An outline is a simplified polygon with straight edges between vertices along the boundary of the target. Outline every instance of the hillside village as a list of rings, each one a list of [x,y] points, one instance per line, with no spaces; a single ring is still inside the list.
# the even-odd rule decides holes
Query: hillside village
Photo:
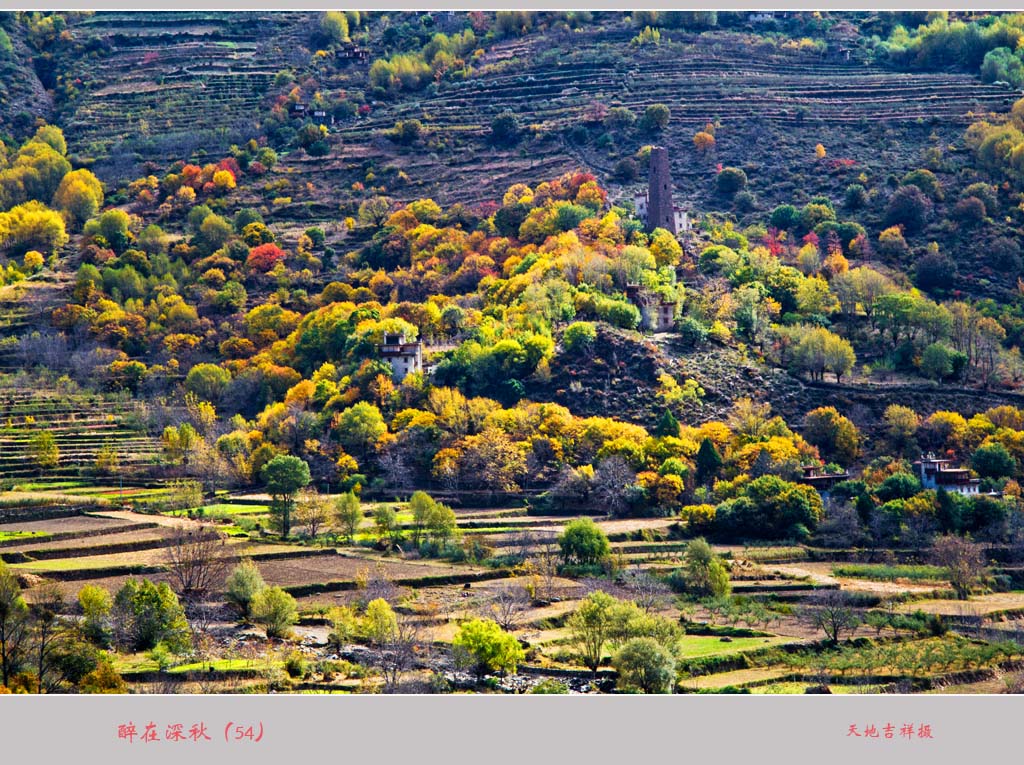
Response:
[[[0,16],[0,693],[740,693],[744,694],[1015,693],[1022,689],[1024,589],[1024,258],[1022,14],[975,12],[226,12],[2,12]]]

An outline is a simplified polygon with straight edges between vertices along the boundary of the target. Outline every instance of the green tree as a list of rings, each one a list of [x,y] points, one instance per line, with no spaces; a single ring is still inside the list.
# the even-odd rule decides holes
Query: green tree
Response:
[[[78,602],[83,613],[82,630],[85,637],[96,645],[103,648],[109,646],[112,635],[112,627],[111,614],[113,603],[109,591],[104,588],[94,585],[84,585],[78,593]]]
[[[427,527],[437,503],[425,491],[417,491],[409,498],[408,509],[412,516],[413,526],[413,544],[418,546],[422,534]]]
[[[387,426],[379,409],[366,401],[361,401],[341,412],[337,419],[336,431],[341,442],[351,454],[359,458],[369,453],[377,442],[387,431]]]
[[[591,322],[584,322],[580,321],[569,325],[563,335],[563,344],[567,352],[571,354],[582,354],[587,353],[592,349],[597,337],[595,325]]]
[[[999,478],[1013,476],[1017,470],[1017,463],[1014,457],[1003,444],[994,442],[981,445],[974,452],[971,459],[972,467],[983,477]]]
[[[184,652],[189,644],[189,627],[179,600],[166,582],[156,584],[150,580],[129,578],[115,595],[113,607],[115,631],[119,643],[134,651],[153,649],[159,643],[166,643],[169,649],[177,653]]]
[[[344,532],[349,542],[353,542],[356,534],[365,517],[358,497],[352,491],[341,495],[335,500],[336,516],[337,524]]]
[[[950,376],[954,368],[954,352],[942,343],[931,343],[922,352],[919,368],[922,374],[929,379],[940,381]]]
[[[262,467],[261,475],[272,498],[270,511],[281,532],[282,537],[287,538],[291,528],[291,517],[297,492],[310,483],[311,478],[308,464],[300,458],[292,455],[277,455]]]
[[[380,505],[374,512],[374,521],[375,529],[381,542],[387,540],[392,544],[396,544],[399,540],[401,536],[401,530],[397,522],[397,515],[393,508],[386,505]]]
[[[581,565],[587,565],[599,563],[610,554],[610,546],[608,538],[591,518],[578,518],[568,523],[558,539],[563,559],[566,563],[573,563]]]
[[[669,123],[671,114],[669,109],[664,103],[656,103],[648,106],[639,122],[639,127],[644,131],[650,133],[658,132],[665,129]]]
[[[125,250],[131,242],[130,217],[123,209],[111,209],[102,213],[97,217],[86,222],[83,231],[84,235],[99,240],[98,243],[109,247],[119,254]]]
[[[506,109],[493,119],[491,125],[491,140],[498,145],[508,145],[513,144],[519,139],[520,129],[518,118],[515,113],[510,110]]]
[[[746,187],[748,178],[742,169],[733,167],[726,167],[718,173],[716,180],[716,184],[719,191],[724,194],[730,195],[742,190]]]
[[[610,637],[614,607],[618,602],[615,598],[602,591],[598,590],[587,595],[566,622],[574,642],[579,648],[583,662],[596,676],[597,670],[601,663],[605,647]]]
[[[252,621],[265,627],[267,638],[284,638],[288,636],[291,626],[298,621],[298,611],[295,599],[280,587],[275,586],[263,589],[255,597],[252,604]]]
[[[716,477],[724,464],[723,458],[710,438],[705,437],[701,442],[695,458],[696,478],[700,484],[705,484]]]
[[[377,598],[367,604],[365,614],[362,620],[362,630],[368,640],[373,644],[379,646],[390,642],[398,630],[398,623],[397,616],[388,601],[382,598]]]
[[[675,681],[675,660],[669,651],[652,638],[640,637],[629,640],[615,655],[612,662],[618,673],[618,684],[625,689],[635,689],[645,693],[670,693]]]
[[[697,538],[688,543],[684,556],[684,568],[687,587],[691,592],[700,595],[716,597],[724,597],[728,595],[730,587],[728,573],[720,558],[713,551],[710,545],[702,538]]]
[[[250,559],[246,559],[238,564],[229,575],[226,581],[226,600],[238,610],[243,619],[248,619],[252,614],[253,605],[258,594],[266,588],[266,584],[255,562]]]
[[[463,623],[453,641],[453,646],[459,663],[474,666],[479,681],[487,672],[514,673],[518,664],[525,659],[525,653],[519,642],[513,635],[502,630],[495,621],[487,619],[473,619]]]
[[[21,589],[16,575],[0,560],[0,684],[8,686],[12,678],[19,670],[27,655],[30,627],[28,607],[21,593]]]
[[[660,437],[678,437],[680,432],[680,427],[679,423],[670,410],[666,409],[661,417],[658,421],[655,427],[654,434]]]

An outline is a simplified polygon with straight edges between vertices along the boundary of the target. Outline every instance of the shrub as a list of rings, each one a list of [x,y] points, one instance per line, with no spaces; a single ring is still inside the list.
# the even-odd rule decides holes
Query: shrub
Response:
[[[656,132],[664,130],[668,125],[670,118],[670,109],[664,104],[660,103],[652,104],[647,107],[639,124],[640,128],[646,132]]]
[[[733,167],[726,167],[717,175],[716,182],[718,191],[724,194],[731,195],[745,188],[747,184],[747,177],[745,173],[742,169]]]
[[[675,661],[669,651],[652,638],[641,637],[629,640],[613,658],[613,664],[619,674],[618,684],[626,690],[638,690],[644,693],[670,693],[675,679]]]
[[[306,677],[309,673],[310,668],[306,657],[299,650],[293,650],[286,658],[284,664],[285,670],[290,677],[300,679]]]
[[[679,320],[677,324],[677,331],[683,344],[690,348],[697,348],[704,344],[708,338],[709,330],[707,326],[693,317],[686,316]]]
[[[264,626],[268,638],[282,638],[287,636],[291,626],[298,621],[298,613],[295,599],[280,587],[272,587],[261,590],[255,597],[252,604],[252,613],[253,621]]]
[[[502,630],[494,620],[472,619],[462,624],[452,643],[459,663],[473,665],[479,680],[488,672],[514,673],[518,664],[525,658],[525,652],[513,635]]]
[[[251,560],[245,560],[237,565],[230,574],[226,582],[226,598],[229,603],[237,608],[242,617],[247,619],[251,616],[253,604],[258,594],[264,590],[266,585],[255,563]]]
[[[591,518],[579,518],[568,523],[558,539],[563,559],[567,564],[589,565],[598,563],[610,554],[610,546],[608,538]]]
[[[584,353],[591,349],[597,338],[597,333],[594,324],[590,322],[575,322],[566,328],[563,338],[563,343],[567,352],[574,354]]]

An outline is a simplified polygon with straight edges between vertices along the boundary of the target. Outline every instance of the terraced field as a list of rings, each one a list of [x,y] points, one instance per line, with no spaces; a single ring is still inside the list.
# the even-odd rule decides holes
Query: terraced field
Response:
[[[33,436],[45,430],[53,434],[59,451],[58,467],[46,470],[48,478],[76,476],[95,467],[97,454],[106,446],[116,449],[120,464],[135,478],[143,477],[160,452],[159,439],[147,432],[143,404],[131,400],[95,394],[62,393],[56,390],[40,391],[25,388],[3,387],[0,391],[0,472],[4,477],[16,479],[39,475],[31,447]]]
[[[61,108],[65,129],[73,138],[71,150],[103,158],[119,139],[129,137],[147,142],[147,159],[172,161],[202,145],[207,150],[252,137],[266,89],[290,51],[297,50],[297,34],[307,31],[299,14],[180,12],[131,14],[104,11],[75,22],[71,32],[94,53],[71,65],[68,76],[81,82],[79,95]]]

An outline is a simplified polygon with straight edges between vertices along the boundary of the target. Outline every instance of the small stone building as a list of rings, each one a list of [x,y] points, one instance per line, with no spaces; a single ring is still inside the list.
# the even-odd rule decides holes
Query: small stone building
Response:
[[[380,348],[380,355],[382,359],[388,362],[392,370],[392,380],[397,383],[402,381],[411,373],[424,371],[423,360],[423,344],[419,341],[409,341],[404,335],[396,334],[386,334]]]
[[[667,300],[657,293],[647,290],[636,284],[631,284],[626,287],[626,296],[639,310],[641,314],[641,329],[646,331],[659,332],[671,331],[674,327],[677,303]]]

